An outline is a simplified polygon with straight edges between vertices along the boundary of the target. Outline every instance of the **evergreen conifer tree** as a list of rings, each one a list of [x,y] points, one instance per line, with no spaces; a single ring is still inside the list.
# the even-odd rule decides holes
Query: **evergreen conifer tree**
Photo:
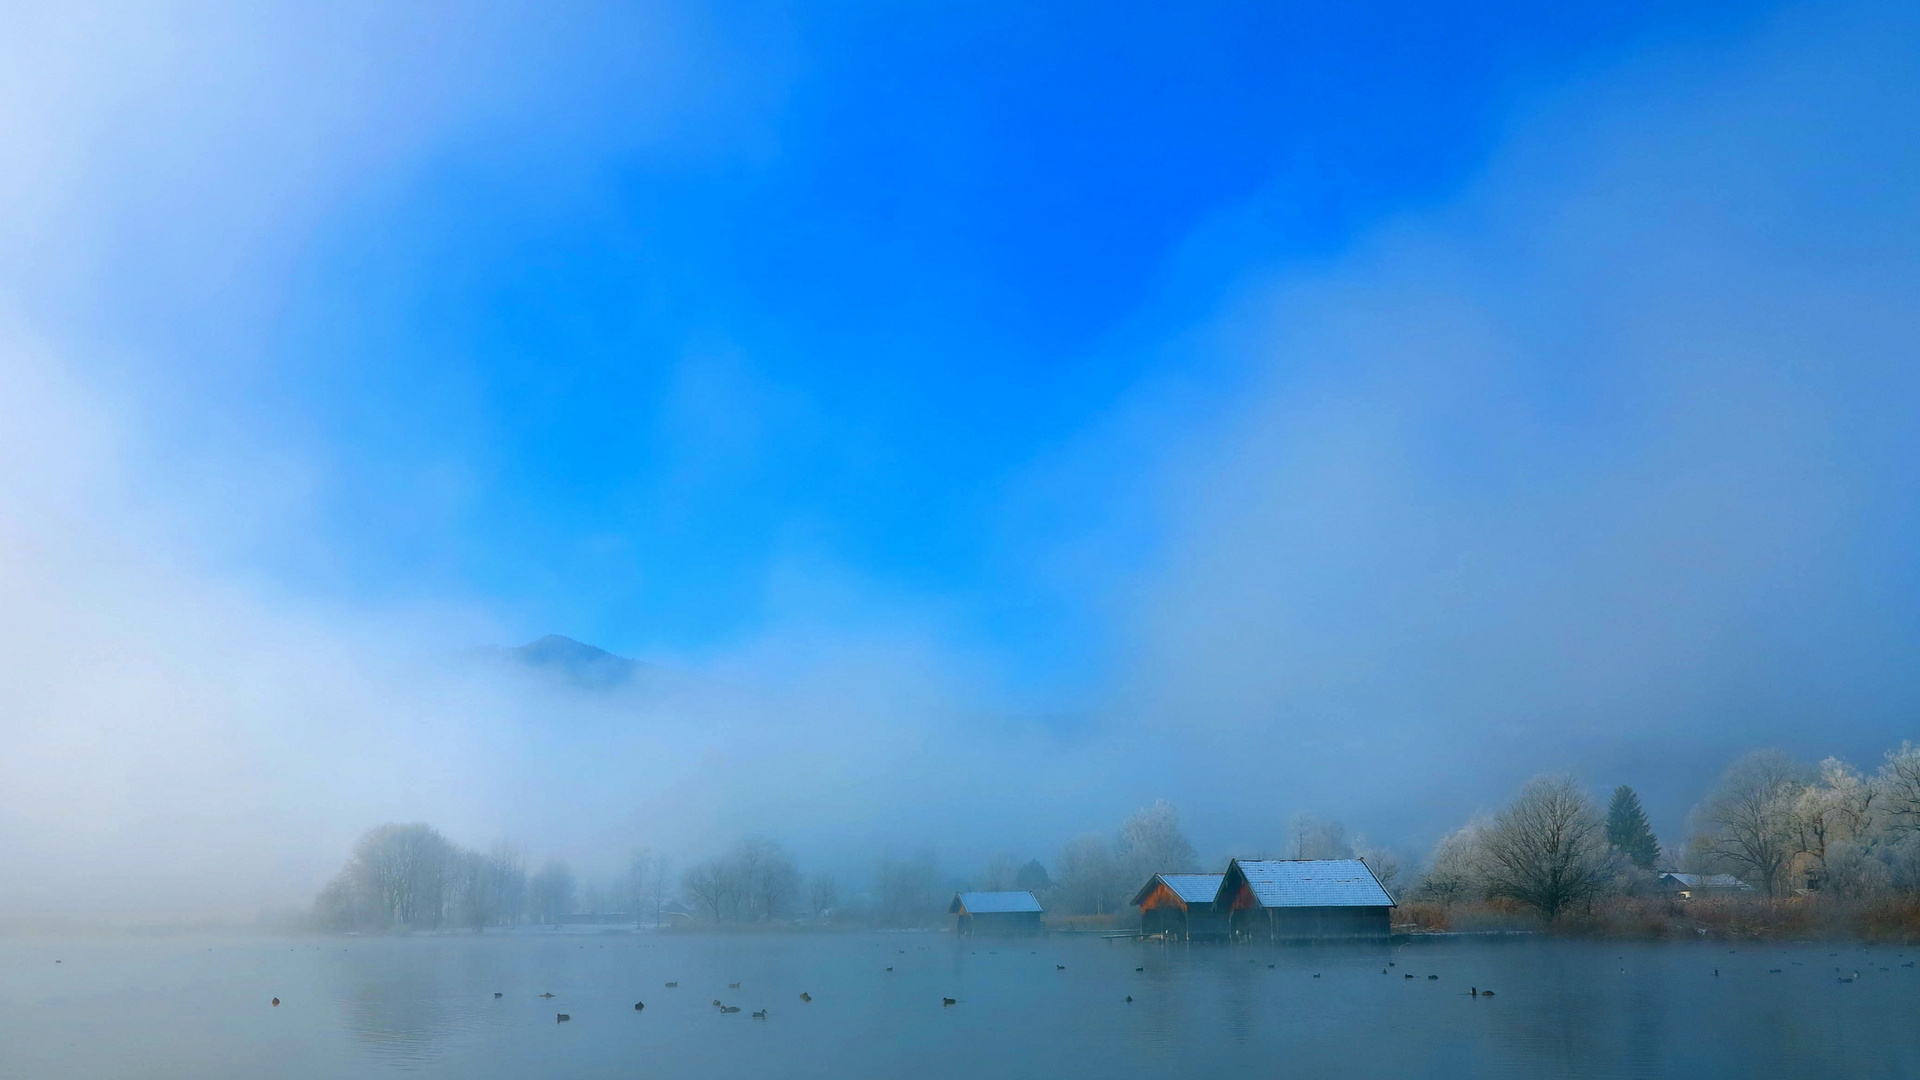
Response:
[[[1636,793],[1628,785],[1620,785],[1613,794],[1608,812],[1606,830],[1609,844],[1623,853],[1632,862],[1643,869],[1652,870],[1660,849]]]

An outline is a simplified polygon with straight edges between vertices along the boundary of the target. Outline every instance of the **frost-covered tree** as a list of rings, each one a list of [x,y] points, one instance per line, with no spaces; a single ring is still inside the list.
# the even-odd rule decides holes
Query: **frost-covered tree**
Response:
[[[1194,848],[1182,830],[1178,810],[1169,802],[1161,800],[1130,815],[1120,826],[1113,845],[1113,854],[1121,888],[1135,888],[1156,873],[1175,873],[1190,872],[1198,867]]]
[[[1879,791],[1876,785],[1836,758],[1830,757],[1821,762],[1818,779],[1804,788],[1795,799],[1794,810],[1797,853],[1806,856],[1821,878],[1828,876],[1830,858],[1844,847],[1866,855],[1876,844]]]
[[[1800,848],[1797,809],[1799,799],[1811,779],[1807,768],[1780,751],[1767,749],[1751,752],[1732,764],[1704,803],[1694,813],[1702,828],[1697,843],[1699,854],[1729,867],[1749,884],[1772,896],[1787,886],[1787,875]]]
[[[1898,834],[1920,834],[1920,747],[1904,740],[1899,748],[1888,753],[1875,782],[1885,815],[1885,824],[1889,831]]]
[[[1489,824],[1483,819],[1477,818],[1460,829],[1442,838],[1430,858],[1428,867],[1415,888],[1415,893],[1420,899],[1447,905],[1485,898],[1487,894],[1487,877],[1481,840]]]

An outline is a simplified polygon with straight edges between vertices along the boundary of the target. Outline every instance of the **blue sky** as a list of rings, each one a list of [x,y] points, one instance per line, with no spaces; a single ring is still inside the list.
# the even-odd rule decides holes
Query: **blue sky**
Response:
[[[1233,372],[1167,345],[1252,271],[1329,258],[1382,221],[1443,202],[1479,171],[1517,109],[1623,54],[1738,34],[1764,15],[1763,5],[1623,4],[1602,13],[1530,4],[1442,10],[1423,5],[1191,5],[1175,11],[1090,5],[681,6],[656,19],[583,8],[504,20],[420,20],[428,77],[474,88],[413,134],[382,131],[385,112],[416,113],[432,92],[396,71],[366,70],[374,103],[343,136],[348,144],[406,140],[329,187],[273,253],[215,249],[220,272],[189,281],[140,242],[114,252],[110,345],[171,353],[151,377],[188,432],[182,466],[291,442],[320,463],[308,544],[279,538],[244,557],[297,590],[384,600],[453,593],[498,610],[506,637],[561,631],[628,653],[695,656],[753,635],[769,620],[769,578],[781,564],[812,564],[946,614],[947,630],[986,650],[1077,668],[1104,639],[1096,614],[1036,580],[1029,547],[1037,538],[1005,497],[1028,468],[1103,419],[1133,387],[1174,368],[1206,394],[1231,393]],[[258,106],[223,101],[242,123],[267,123],[289,90],[268,76]],[[321,28],[336,34],[407,32],[372,17]],[[190,188],[200,161],[163,181]]]

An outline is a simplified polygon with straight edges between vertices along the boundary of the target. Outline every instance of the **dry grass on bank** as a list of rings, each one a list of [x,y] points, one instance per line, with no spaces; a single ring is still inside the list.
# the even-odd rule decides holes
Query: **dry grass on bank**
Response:
[[[1100,931],[1117,931],[1125,929],[1137,929],[1139,922],[1138,914],[1134,914],[1129,918],[1116,914],[1088,915],[1069,915],[1048,913],[1042,917],[1044,925],[1048,930],[1085,932]]]
[[[1662,897],[1611,897],[1563,914],[1549,923],[1526,909],[1500,902],[1445,905],[1415,902],[1402,905],[1396,921],[1413,932],[1469,932],[1539,930],[1558,935],[1660,940],[1690,938],[1812,940],[1861,940],[1920,943],[1920,895],[1851,902],[1815,896],[1702,898],[1690,900]]]

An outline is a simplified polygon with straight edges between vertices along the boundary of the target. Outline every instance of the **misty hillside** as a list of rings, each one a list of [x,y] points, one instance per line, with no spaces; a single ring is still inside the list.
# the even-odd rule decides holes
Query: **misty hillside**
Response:
[[[502,663],[553,677],[582,687],[595,688],[611,688],[632,683],[647,666],[635,660],[619,656],[594,646],[557,634],[550,634],[522,646],[490,649],[488,653]]]

